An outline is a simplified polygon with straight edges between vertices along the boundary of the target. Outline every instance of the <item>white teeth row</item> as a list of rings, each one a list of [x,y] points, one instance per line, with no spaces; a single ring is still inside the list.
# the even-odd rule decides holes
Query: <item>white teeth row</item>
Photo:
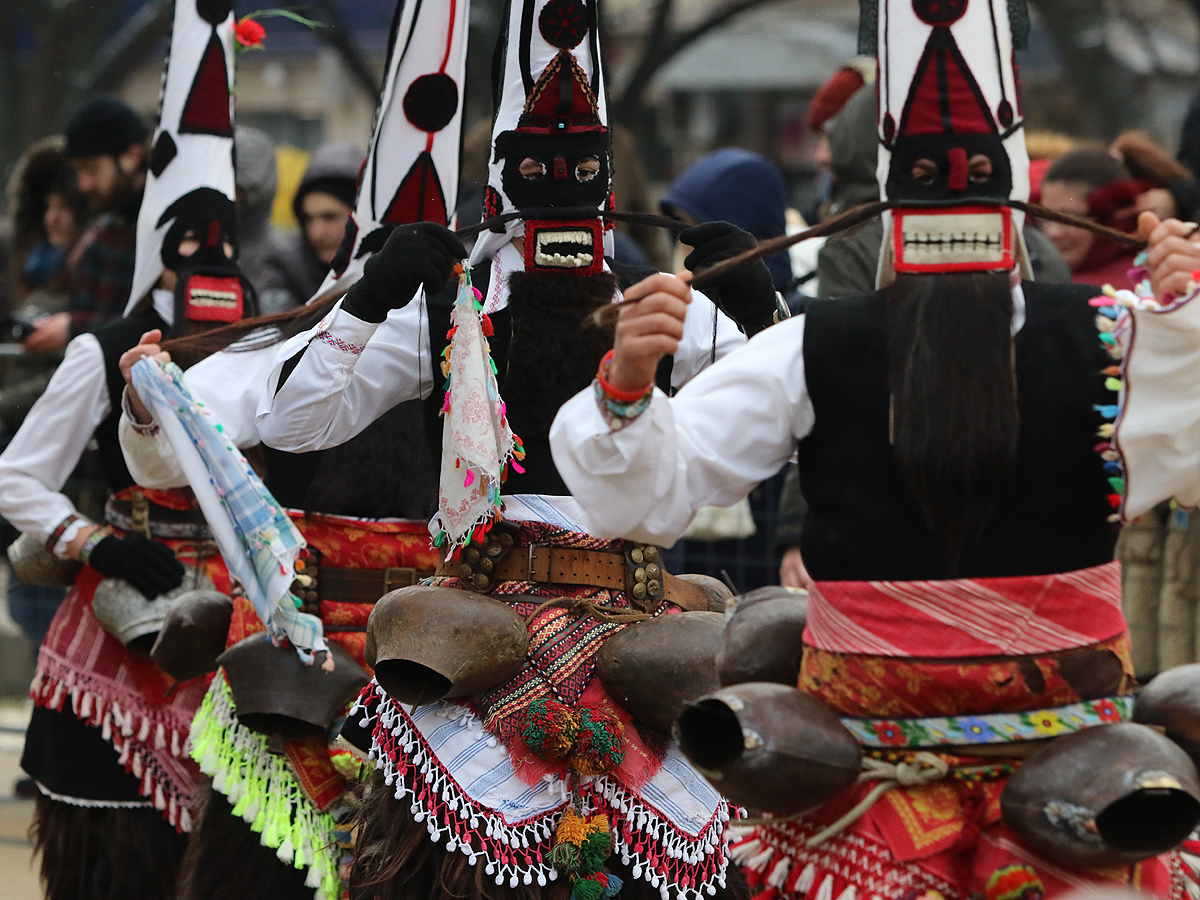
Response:
[[[998,235],[939,235],[935,234],[917,235],[911,235],[906,233],[904,237],[905,247],[926,245],[937,246],[946,246],[999,247],[1003,243]]]
[[[535,261],[537,265],[545,267],[578,268],[591,266],[594,258],[592,254],[584,253],[569,256],[560,253],[548,254],[538,250],[535,254]]]
[[[592,232],[585,230],[576,230],[572,231],[545,231],[537,233],[536,244],[538,252],[542,252],[547,244],[572,243],[590,247],[593,242]]]
[[[237,294],[234,292],[203,290],[193,292],[192,297],[192,303],[200,302],[215,306],[226,306],[231,307],[237,304]]]

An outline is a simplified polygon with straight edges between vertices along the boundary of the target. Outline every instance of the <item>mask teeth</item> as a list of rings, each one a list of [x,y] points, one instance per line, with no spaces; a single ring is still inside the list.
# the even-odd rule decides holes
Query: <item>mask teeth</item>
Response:
[[[548,254],[538,250],[535,254],[535,261],[537,265],[547,267],[572,268],[584,268],[592,265],[594,258],[593,254],[585,253],[574,255],[565,255],[560,253]]]

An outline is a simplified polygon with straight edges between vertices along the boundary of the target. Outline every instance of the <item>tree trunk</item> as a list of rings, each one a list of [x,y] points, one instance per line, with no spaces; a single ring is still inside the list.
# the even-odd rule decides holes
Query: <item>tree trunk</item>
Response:
[[[1087,131],[1098,138],[1111,139],[1124,129],[1142,125],[1143,117],[1137,76],[1112,55],[1104,40],[1105,5],[1103,0],[1032,0],[1047,28],[1052,34],[1061,55],[1065,77],[1074,91],[1080,123]],[[1200,0],[1191,1],[1200,8]]]

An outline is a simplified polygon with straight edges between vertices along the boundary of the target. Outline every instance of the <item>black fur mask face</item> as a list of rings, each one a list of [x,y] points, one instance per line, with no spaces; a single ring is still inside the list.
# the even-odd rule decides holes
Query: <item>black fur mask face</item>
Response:
[[[190,192],[174,202],[159,219],[157,228],[172,222],[163,239],[161,257],[164,267],[177,272],[186,266],[188,261],[179,255],[179,246],[190,231],[201,244],[201,250],[221,248],[226,242],[234,247],[233,260],[237,259],[237,217],[235,203],[220,192],[210,188],[202,188]],[[218,265],[227,260],[222,252],[221,259],[212,258]]]
[[[584,321],[595,310],[612,301],[617,288],[617,278],[610,273],[583,277],[569,274],[513,273],[509,277],[512,335],[507,368],[500,386],[513,430],[525,440],[548,435],[551,423],[559,408],[576,393],[590,385],[603,355],[613,347],[613,330],[592,327]]]
[[[507,196],[518,210],[549,208],[594,207],[599,212],[608,199],[610,188],[610,134],[606,131],[561,134],[536,134],[511,131],[498,135],[495,144],[496,159],[503,159],[502,183]]]

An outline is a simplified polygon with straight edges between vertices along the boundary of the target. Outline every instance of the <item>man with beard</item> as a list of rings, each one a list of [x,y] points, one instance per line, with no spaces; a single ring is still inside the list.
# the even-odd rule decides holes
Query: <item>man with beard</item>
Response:
[[[370,753],[378,768],[360,832],[353,881],[378,898],[437,892],[471,897],[537,896],[570,879],[596,895],[621,883],[635,896],[672,890],[716,891],[725,884],[724,804],[681,759],[662,728],[645,725],[615,703],[595,675],[599,650],[611,637],[658,611],[707,608],[704,590],[660,572],[658,549],[594,539],[589,520],[565,489],[548,450],[549,425],[560,403],[585,385],[612,343],[612,332],[589,325],[590,316],[620,297],[636,298],[642,273],[628,271],[607,258],[603,211],[610,207],[610,151],[594,4],[583,0],[527,0],[512,3],[500,46],[496,114],[486,211],[492,226],[475,245],[471,280],[482,290],[475,308],[447,280],[466,253],[455,234],[432,224],[397,228],[343,301],[318,327],[283,346],[257,421],[264,442],[288,451],[314,450],[344,442],[401,401],[424,397],[442,471],[442,503],[434,526],[445,558],[428,584],[389,595],[372,615],[368,636],[377,669],[387,661],[406,671],[390,637],[412,632],[394,617],[405,603],[426,620],[424,647],[466,645],[483,626],[473,614],[481,609],[515,618],[520,648],[515,669],[450,701],[444,687],[414,708],[405,678],[367,688],[342,735]],[[744,340],[740,331],[707,297],[697,296],[676,352],[656,373],[664,389],[674,389]],[[767,268],[758,264],[719,284],[723,306],[752,333],[770,324],[778,306]],[[501,497],[499,465],[485,478],[450,452],[464,435],[488,427],[520,435],[525,451],[512,457]],[[710,224],[685,233],[696,268],[755,243],[729,226]],[[453,391],[473,373],[457,368],[466,340],[478,349],[489,340],[494,369],[479,362],[480,393],[464,397]],[[442,115],[445,92],[432,90],[405,111],[431,121]],[[494,416],[469,414],[496,389]],[[594,833],[586,866],[577,847]],[[448,386],[435,379],[443,357]],[[485,480],[490,488],[480,496],[469,492]],[[444,628],[463,636],[436,641]],[[449,717],[469,727],[443,727]]]
[[[682,747],[729,798],[779,817],[739,834],[732,851],[752,885],[784,898],[860,896],[987,898],[1052,895],[1081,882],[1133,884],[1162,897],[1196,884],[1175,850],[1200,818],[1194,765],[1160,732],[1128,722],[1135,682],[1114,554],[1121,459],[1111,442],[1120,386],[1113,302],[1084,287],[1022,282],[1021,216],[1008,203],[1026,198],[1029,184],[1011,55],[1027,28],[1022,5],[993,0],[889,0],[865,5],[863,33],[880,56],[879,134],[886,212],[880,291],[810,304],[801,316],[766,331],[667,399],[652,384],[660,358],[674,347],[692,295],[680,279],[657,275],[638,303],[621,310],[613,359],[594,385],[562,407],[551,434],[557,467],[601,535],[670,544],[702,504],[729,505],[797,452],[801,486],[809,507],[800,545],[812,578],[797,686],[752,682],[725,689],[685,711],[678,724]],[[1161,764],[1162,794],[1142,789],[1149,759]],[[762,652],[801,637],[762,632]]]
[[[65,154],[75,171],[79,191],[99,218],[81,240],[71,286],[70,311],[51,315],[42,320],[23,345],[31,352],[61,351],[73,336],[96,329],[120,315],[127,301],[132,284],[136,242],[136,222],[146,180],[148,126],[136,112],[120,101],[110,98],[99,98],[82,105],[67,124]]]

